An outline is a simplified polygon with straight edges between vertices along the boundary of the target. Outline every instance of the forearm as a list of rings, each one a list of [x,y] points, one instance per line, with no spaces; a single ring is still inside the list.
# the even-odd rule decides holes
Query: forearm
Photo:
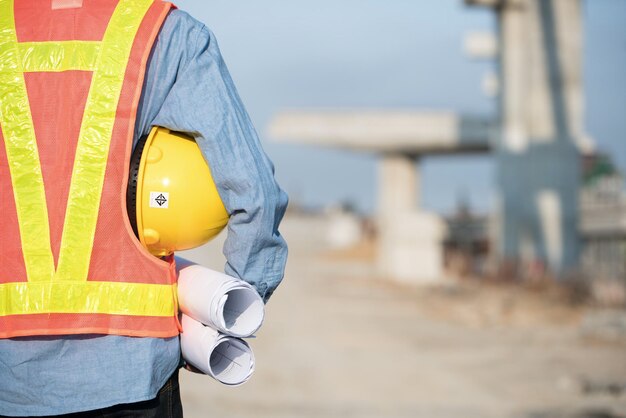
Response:
[[[165,63],[176,70],[176,78],[152,124],[193,134],[209,165],[221,198],[230,216],[227,238],[223,250],[227,260],[225,271],[229,275],[238,277],[252,284],[266,301],[283,278],[287,254],[287,245],[277,229],[286,209],[288,198],[275,181],[273,165],[265,153],[248,115],[239,97],[212,33],[202,26],[198,26],[192,31],[196,39],[188,39],[185,50],[174,59],[164,55],[171,55],[174,51],[155,51]],[[153,76],[155,84],[164,78]]]

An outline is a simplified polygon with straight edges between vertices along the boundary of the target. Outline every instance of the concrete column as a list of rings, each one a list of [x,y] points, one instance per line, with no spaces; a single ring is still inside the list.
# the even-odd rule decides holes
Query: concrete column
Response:
[[[543,156],[554,155],[550,162],[537,158],[543,166],[533,172],[544,171],[545,177],[533,180],[533,193],[535,197],[547,263],[556,274],[560,275],[579,268],[580,240],[578,232],[578,198],[580,186],[580,147],[587,148],[584,130],[584,100],[582,80],[582,27],[581,6],[579,0],[547,0],[538,2],[539,8],[538,18],[541,22],[542,44],[534,46],[542,49],[545,59],[543,66],[547,80],[548,102],[552,109],[551,115],[554,128],[549,145],[537,146],[537,154]],[[535,125],[538,115],[528,122]]]
[[[501,105],[502,133],[501,146],[508,151],[517,153],[524,152],[527,146],[526,96],[528,85],[528,57],[527,38],[528,32],[527,1],[523,0],[505,2],[499,12],[500,34],[500,42],[502,46],[500,50],[501,84],[502,88]]]
[[[391,280],[415,284],[434,282],[442,277],[443,252],[442,248],[443,230],[443,222],[437,215],[423,212],[418,209],[419,181],[418,159],[410,155],[398,154],[386,154],[381,157],[379,173],[378,242],[378,271],[380,275]]]
[[[554,3],[558,57],[562,73],[561,78],[567,117],[569,124],[568,129],[578,146],[584,148],[588,147],[584,125],[584,93],[582,63],[583,57],[583,25],[580,0],[555,0]]]
[[[417,159],[413,156],[402,154],[383,154],[380,159],[378,181],[379,181],[378,192],[378,208],[379,216],[384,217],[395,217],[400,213],[409,212],[415,209],[417,206],[419,179],[416,165]]]
[[[529,50],[529,58],[525,69],[529,73],[530,81],[526,94],[528,98],[527,111],[530,136],[535,143],[566,141],[587,149],[584,127],[584,98],[582,78],[582,20],[579,0],[548,0],[542,1],[534,0],[528,4],[528,22],[527,26]]]
[[[498,179],[502,204],[502,227],[497,245],[500,260],[544,263],[554,274],[561,275],[577,267],[580,246],[577,230],[578,209],[579,157],[576,144],[583,138],[583,103],[581,69],[581,29],[580,2],[575,0],[507,0],[499,11],[501,45],[500,66],[503,89],[500,106],[502,124],[501,141],[497,151]]]
[[[520,244],[524,235],[520,233],[520,225],[523,221],[527,197],[524,192],[526,188],[523,168],[516,157],[526,152],[528,144],[526,105],[526,97],[528,85],[528,46],[526,40],[528,33],[527,20],[528,0],[505,1],[497,11],[500,49],[499,62],[501,93],[499,100],[499,108],[501,124],[500,137],[496,152],[500,203],[496,208],[496,217],[499,221],[495,245],[496,250],[495,259],[496,264],[520,259],[522,249]],[[529,246],[526,242],[523,246],[527,253]]]

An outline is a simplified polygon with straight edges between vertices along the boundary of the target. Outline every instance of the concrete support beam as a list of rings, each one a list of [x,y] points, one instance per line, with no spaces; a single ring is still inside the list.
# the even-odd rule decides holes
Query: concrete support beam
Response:
[[[356,110],[354,111],[289,111],[280,113],[270,122],[269,135],[278,142],[306,144],[320,146],[338,147],[351,150],[381,153],[431,154],[452,154],[474,152],[488,152],[496,138],[495,123],[492,119],[460,115],[450,112],[413,111],[409,110],[389,111]]]

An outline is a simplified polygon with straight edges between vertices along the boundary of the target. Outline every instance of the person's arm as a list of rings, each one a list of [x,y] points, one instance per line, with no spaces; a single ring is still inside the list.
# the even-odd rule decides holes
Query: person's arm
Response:
[[[159,101],[162,95],[164,100],[151,124],[190,134],[194,136],[208,162],[220,195],[230,216],[227,238],[223,250],[226,260],[225,273],[243,279],[253,285],[266,302],[283,278],[287,254],[286,243],[278,231],[278,226],[285,212],[288,198],[274,180],[274,167],[263,150],[258,137],[241,101],[222,58],[215,38],[207,28],[184,13],[177,11],[168,17],[154,50],[145,84],[154,84],[145,94],[144,99],[148,106]]]

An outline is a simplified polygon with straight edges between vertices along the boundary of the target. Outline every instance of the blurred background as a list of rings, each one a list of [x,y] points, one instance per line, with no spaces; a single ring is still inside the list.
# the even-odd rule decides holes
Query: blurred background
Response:
[[[626,417],[626,17],[626,0],[321,0],[317,1],[181,0],[176,4],[213,30],[228,67],[276,169],[277,180],[290,196],[290,207],[280,229],[291,247],[286,277],[268,305],[266,323],[251,343],[258,367],[250,382],[239,388],[224,388],[204,375],[183,374],[182,393],[187,417]],[[222,269],[221,238],[183,255],[214,269]]]

